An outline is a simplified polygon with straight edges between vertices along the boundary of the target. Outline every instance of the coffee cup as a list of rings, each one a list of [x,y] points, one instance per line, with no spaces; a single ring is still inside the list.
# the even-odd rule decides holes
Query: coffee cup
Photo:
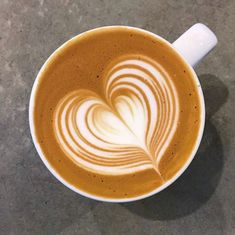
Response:
[[[36,149],[40,157],[50,172],[64,185],[75,192],[92,199],[108,202],[130,202],[146,198],[158,193],[176,181],[188,167],[193,159],[199,147],[203,134],[205,119],[205,106],[204,99],[200,83],[196,74],[194,68],[215,46],[217,43],[217,39],[214,33],[206,26],[203,24],[199,23],[194,25],[189,29],[172,44],[161,37],[157,35],[142,29],[126,26],[108,26],[91,30],[81,34],[70,40],[57,49],[47,60],[40,70],[35,80],[31,94],[29,108],[29,121],[32,138]],[[195,83],[196,91],[200,108],[200,121],[198,125],[198,131],[195,138],[195,141],[185,161],[175,174],[154,189],[148,190],[137,195],[132,194],[129,198],[125,192],[123,196],[113,197],[97,195],[91,191],[83,190],[76,186],[60,174],[55,168],[51,161],[49,161],[47,155],[43,149],[43,143],[37,135],[37,130],[34,117],[37,104],[36,99],[39,95],[46,100],[45,95],[39,93],[38,90],[42,83],[40,80],[49,66],[49,65],[54,63],[55,54],[58,57],[62,49],[72,43],[76,39],[97,32],[102,33],[102,30],[119,29],[142,33],[158,41],[163,43],[182,60]],[[102,174],[106,175],[110,173],[111,168],[105,165],[105,166],[99,168],[98,164],[87,161],[87,162],[83,159],[77,163],[81,165],[88,171],[91,170],[87,179],[95,177],[94,171],[98,171],[102,168]],[[134,162],[130,162],[130,166],[136,165],[133,171],[128,168],[115,168],[115,175],[116,173],[121,180],[120,174],[128,174],[132,173],[136,170],[145,169],[149,168],[142,165],[140,166]],[[74,94],[79,96],[81,91],[77,92],[74,92],[61,101],[64,101],[56,106],[56,110],[53,116],[55,121],[59,115],[64,115],[57,110],[65,105],[65,101]],[[54,139],[57,139],[58,145],[62,146],[64,151],[69,147],[65,145],[72,139],[64,140],[64,136],[59,135]],[[145,63],[149,62],[150,70],[148,71],[153,71],[154,66],[154,62],[143,59],[141,63],[146,62]],[[126,135],[129,145],[133,146],[133,142],[130,141],[131,138],[129,133]],[[123,61],[132,61],[132,59],[127,59],[119,62],[119,66],[123,66]],[[68,125],[65,123],[61,122],[56,126],[54,126],[54,130],[61,125]],[[174,129],[173,124],[172,126],[166,127],[166,130],[170,128]],[[74,148],[70,151],[71,156],[74,152]],[[136,130],[129,125],[131,131]],[[177,114],[172,112],[172,117]],[[107,115],[113,115],[112,111]],[[124,132],[125,126],[121,133],[125,133]],[[120,123],[119,119],[116,123]],[[100,181],[104,181],[102,177]],[[111,186],[107,186],[108,190]],[[116,120],[116,117],[111,120]],[[169,141],[172,141],[169,136]],[[115,190],[112,191],[115,195]],[[159,173],[157,168],[156,172]],[[109,124],[107,120],[107,125]]]

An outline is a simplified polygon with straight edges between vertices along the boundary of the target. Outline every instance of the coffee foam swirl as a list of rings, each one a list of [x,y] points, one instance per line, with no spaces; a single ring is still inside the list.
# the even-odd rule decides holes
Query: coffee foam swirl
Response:
[[[177,93],[171,80],[166,71],[157,63],[151,59],[141,56],[132,55],[120,58],[109,65],[103,77],[103,99],[93,91],[84,89],[80,89],[67,94],[57,105],[54,115],[54,132],[62,150],[69,158],[81,167],[97,173],[114,175],[131,173],[149,168],[153,168],[160,174],[158,167],[159,163],[171,140],[175,132],[179,114],[179,106]]]

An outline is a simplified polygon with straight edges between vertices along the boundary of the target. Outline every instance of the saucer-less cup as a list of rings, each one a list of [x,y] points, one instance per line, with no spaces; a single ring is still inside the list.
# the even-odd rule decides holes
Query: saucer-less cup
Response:
[[[59,181],[72,190],[86,197],[97,200],[109,202],[129,202],[145,198],[153,195],[158,193],[173,183],[186,169],[189,165],[193,159],[199,147],[202,137],[204,128],[205,118],[205,106],[204,99],[199,80],[193,68],[196,65],[214,48],[217,43],[217,39],[215,35],[208,27],[201,23],[197,23],[190,28],[182,35],[172,44],[167,41],[161,37],[150,32],[146,31],[142,29],[125,26],[107,26],[103,28],[124,27],[131,29],[135,29],[155,37],[169,45],[172,49],[177,52],[180,56],[186,63],[189,70],[193,73],[193,78],[197,84],[198,93],[200,97],[201,115],[201,121],[200,126],[199,133],[197,137],[196,143],[187,161],[177,173],[175,176],[161,186],[149,193],[144,194],[140,196],[129,198],[122,198],[116,199],[110,198],[104,198],[84,192],[65,181],[53,168],[49,163],[44,155],[38,142],[35,135],[35,129],[33,116],[35,104],[35,94],[37,89],[39,78],[45,68],[50,61],[52,56],[55,52],[49,57],[40,70],[37,76],[33,86],[30,99],[29,110],[29,119],[30,129],[33,141],[37,151],[42,160],[48,169]],[[66,45],[67,43],[66,41],[62,46],[57,49],[56,52]],[[91,30],[92,31],[98,30],[100,28]],[[75,37],[78,37],[82,34],[80,34]]]

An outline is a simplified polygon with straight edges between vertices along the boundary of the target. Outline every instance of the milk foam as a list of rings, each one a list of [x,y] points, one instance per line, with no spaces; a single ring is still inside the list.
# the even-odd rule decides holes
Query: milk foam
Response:
[[[155,169],[159,174],[158,165],[164,153],[169,145],[176,130],[177,123],[179,116],[179,103],[176,90],[170,78],[167,73],[161,65],[149,58],[142,56],[131,55],[117,59],[108,66],[103,78],[103,90],[105,99],[101,99],[96,93],[85,89],[76,90],[68,94],[59,101],[54,114],[54,132],[62,150],[69,158],[81,167],[97,173],[117,175],[131,173],[150,168]]]

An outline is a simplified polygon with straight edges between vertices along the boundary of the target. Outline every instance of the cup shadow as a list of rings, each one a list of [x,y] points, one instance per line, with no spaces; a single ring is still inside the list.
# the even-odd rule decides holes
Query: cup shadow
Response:
[[[199,77],[203,90],[206,106],[206,121],[204,133],[200,147],[194,159],[189,167],[179,179],[172,185],[160,193],[149,198],[136,202],[121,204],[127,209],[133,213],[137,214],[142,217],[152,220],[173,220],[177,218],[185,216],[192,213],[206,203],[213,194],[220,179],[223,168],[223,148],[220,136],[216,128],[211,121],[211,118],[225,102],[228,96],[228,88],[222,83],[220,79],[213,75],[209,74],[205,74],[200,76]]]

